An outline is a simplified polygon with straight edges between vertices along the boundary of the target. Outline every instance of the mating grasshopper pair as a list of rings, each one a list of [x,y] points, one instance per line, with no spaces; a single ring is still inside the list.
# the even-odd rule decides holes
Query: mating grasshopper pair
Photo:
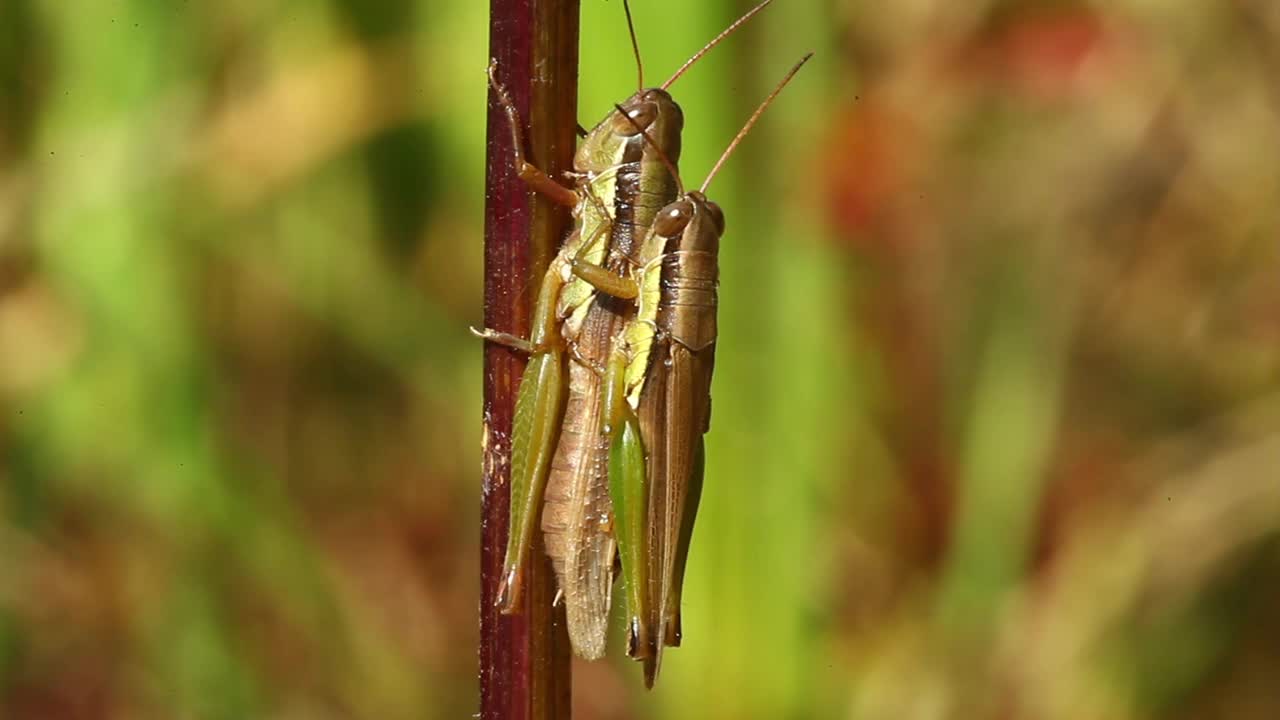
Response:
[[[705,188],[758,117],[809,56],[801,60],[755,112],[696,191],[686,192],[677,171],[683,114],[666,89],[701,56],[770,2],[765,0],[710,42],[658,88],[638,90],[587,133],[574,158],[573,187],[566,187],[524,160],[516,109],[490,66],[490,82],[510,121],[517,172],[534,190],[572,209],[576,226],[542,278],[528,340],[487,329],[480,336],[531,354],[514,407],[511,467],[511,522],[498,604],[504,614],[518,610],[523,570],[539,519],[565,608],[574,653],[589,660],[604,656],[616,554],[620,558],[628,602],[628,654],[645,663],[646,685],[653,686],[664,646],[681,644],[680,589],[703,477],[703,435],[709,427],[711,378],[716,336],[717,251],[725,220],[720,208],[704,196]]]

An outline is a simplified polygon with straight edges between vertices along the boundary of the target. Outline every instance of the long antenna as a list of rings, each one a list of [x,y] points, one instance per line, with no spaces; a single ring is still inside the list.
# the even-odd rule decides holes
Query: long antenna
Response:
[[[723,31],[682,65],[660,88],[665,90],[691,66],[727,36],[731,34],[752,17],[773,1],[771,0],[765,0],[744,15]]]
[[[632,126],[642,134],[645,140],[657,153],[660,159],[669,171],[676,182],[679,196],[683,196],[685,193],[683,184],[678,170],[662,148],[624,109],[621,105],[615,104],[615,109],[625,117]]]
[[[626,17],[633,51],[636,62],[638,75],[638,90],[644,90],[644,81],[643,68],[639,49],[631,13],[629,7],[629,0],[623,0],[624,10]]]
[[[812,50],[796,63],[781,81],[759,106],[734,138],[713,167],[699,189],[703,193],[730,155],[749,132],[760,117],[776,97],[802,67],[813,55]]]

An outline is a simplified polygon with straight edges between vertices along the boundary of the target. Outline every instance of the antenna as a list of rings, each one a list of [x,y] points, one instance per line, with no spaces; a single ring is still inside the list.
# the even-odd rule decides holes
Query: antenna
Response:
[[[638,75],[638,90],[644,90],[644,84],[643,68],[632,17],[629,7],[629,0],[623,0],[624,10],[626,17],[633,51],[636,62]]]
[[[800,69],[813,55],[812,50],[798,61],[774,89],[757,108],[723,153],[711,170],[699,189],[700,192],[704,192],[730,155],[753,127],[763,113],[781,91],[790,81]]]
[[[657,152],[660,159],[667,168],[676,182],[679,196],[683,196],[685,193],[683,184],[678,171],[675,165],[665,153],[661,146],[655,142],[645,129],[640,126],[624,109],[621,105],[615,104],[615,109],[625,117],[632,126],[642,134],[646,142]]]
[[[772,0],[765,0],[759,4],[736,21],[718,35],[688,60],[665,82],[659,88],[665,90],[691,66],[721,41],[736,30],[743,24],[772,2]]]

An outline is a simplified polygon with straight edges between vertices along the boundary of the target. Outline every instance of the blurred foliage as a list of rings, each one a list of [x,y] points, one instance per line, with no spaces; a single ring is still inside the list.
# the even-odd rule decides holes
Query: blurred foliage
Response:
[[[686,588],[685,646],[670,653],[658,690],[647,694],[627,661],[575,665],[577,718],[1280,718],[1280,252],[1280,6],[1261,0],[1214,3],[785,0],[719,49],[673,88],[687,115],[683,172],[700,179],[754,104],[804,50],[819,52],[709,191],[729,216],[707,485]],[[448,718],[475,712],[480,348],[464,329],[480,320],[485,4],[426,0],[2,2],[0,20],[0,718]],[[650,80],[663,77],[745,8],[736,3],[635,0],[636,22]],[[585,126],[630,90],[634,75],[619,2],[584,0],[581,115]]]

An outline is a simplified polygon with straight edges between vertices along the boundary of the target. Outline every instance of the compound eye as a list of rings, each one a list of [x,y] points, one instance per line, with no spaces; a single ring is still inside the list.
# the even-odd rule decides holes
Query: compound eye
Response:
[[[717,231],[717,235],[723,235],[725,230],[725,218],[722,210],[716,203],[708,201],[705,205],[706,210],[715,226]]]
[[[616,112],[613,114],[612,125],[613,130],[620,135],[629,137],[634,136],[645,130],[656,120],[658,112],[656,104],[649,102],[645,102],[626,110],[626,116]]]
[[[691,220],[693,213],[692,204],[685,199],[671,204],[661,210],[653,225],[654,231],[664,237],[672,237],[682,232]]]

